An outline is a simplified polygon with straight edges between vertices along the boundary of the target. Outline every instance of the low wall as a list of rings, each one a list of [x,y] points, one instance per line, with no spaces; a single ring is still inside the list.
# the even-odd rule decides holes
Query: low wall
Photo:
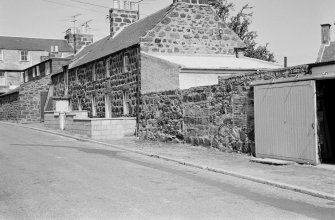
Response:
[[[78,118],[77,114],[71,113],[66,113],[65,124],[65,130],[75,134],[85,135],[86,136],[95,139],[103,140],[112,139],[120,139],[126,137],[130,137],[135,135],[136,125],[136,118],[112,118],[108,119],[102,118]],[[46,112],[45,117],[44,123],[46,127],[57,130],[60,129],[60,119],[59,114],[52,112]]]
[[[233,150],[248,153],[253,152],[255,143],[254,138],[254,123],[253,88],[249,85],[256,80],[263,80],[293,77],[300,75],[308,74],[308,66],[299,66],[290,68],[271,71],[260,71],[256,73],[248,74],[241,74],[226,78],[219,78],[219,85],[192,88],[187,90],[176,90],[142,95],[142,107],[139,124],[139,136],[145,139],[164,141],[186,142],[198,145],[217,148],[223,150]]]

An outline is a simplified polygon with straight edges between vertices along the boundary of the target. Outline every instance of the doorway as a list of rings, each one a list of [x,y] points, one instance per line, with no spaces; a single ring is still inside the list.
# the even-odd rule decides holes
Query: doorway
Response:
[[[318,117],[319,135],[318,133],[319,139],[319,145],[320,159],[321,163],[335,164],[335,107],[334,103],[335,97],[335,80],[334,79],[330,80],[325,80],[317,81],[317,99]]]

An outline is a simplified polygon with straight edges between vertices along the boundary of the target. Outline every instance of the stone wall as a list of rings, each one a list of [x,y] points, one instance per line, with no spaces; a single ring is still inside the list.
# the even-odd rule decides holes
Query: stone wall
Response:
[[[299,66],[291,68],[265,72],[263,71],[251,74],[244,74],[233,76],[227,79],[220,78],[220,85],[193,88],[186,90],[177,90],[158,93],[151,93],[142,96],[142,110],[140,120],[140,128],[139,133],[142,138],[154,140],[169,141],[185,141],[185,142],[208,147],[214,147],[223,150],[233,150],[247,153],[254,149],[254,123],[253,100],[253,88],[249,86],[252,81],[264,79],[265,80],[292,77],[299,75],[309,74],[306,66]]]
[[[3,121],[17,121],[19,117],[18,112],[19,114],[18,108],[19,110],[19,104],[18,106],[19,100],[19,95],[18,91],[13,93],[9,95],[3,96],[0,97],[0,120]]]
[[[50,80],[50,76],[46,76],[34,81],[22,84],[17,90],[17,92],[1,96],[0,97],[0,113],[2,110],[2,118],[0,115],[0,120],[7,120],[11,121],[15,120],[21,123],[40,122],[41,118],[41,92],[48,92]]]
[[[135,22],[139,19],[139,12],[136,10],[129,10],[115,9],[111,9],[109,13],[110,23],[110,31],[111,36],[113,36],[122,28]]]
[[[93,35],[91,34],[80,33],[76,33],[76,50],[78,51],[82,48],[93,43]],[[73,47],[74,47],[74,37],[73,33],[69,32],[68,32],[65,37],[65,38],[69,44]]]
[[[141,49],[146,52],[174,53],[195,54],[234,54],[234,48],[240,48],[244,47],[244,44],[238,36],[226,25],[222,19],[218,17],[214,9],[209,5],[190,4],[182,2],[175,2],[166,17],[151,30],[141,39]]]

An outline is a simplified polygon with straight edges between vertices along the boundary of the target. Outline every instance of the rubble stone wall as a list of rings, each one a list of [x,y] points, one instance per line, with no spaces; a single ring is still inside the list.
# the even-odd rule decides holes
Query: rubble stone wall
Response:
[[[16,93],[12,94],[5,95],[0,97],[0,114],[0,120],[15,121],[22,123],[40,122],[41,118],[41,92],[48,92],[50,80],[50,75],[45,77],[44,77],[37,80],[26,83],[21,85],[19,89]]]
[[[110,26],[111,36],[113,36],[122,28],[135,22],[139,19],[139,12],[135,10],[131,10],[115,9],[111,9],[109,13],[110,13]]]
[[[265,71],[249,74],[244,74],[233,76],[227,79],[223,78],[219,79],[219,85],[192,88],[187,90],[176,90],[157,93],[146,94],[142,96],[142,110],[140,119],[139,132],[140,136],[145,139],[165,141],[174,141],[178,142],[183,141],[191,144],[217,148],[223,150],[233,150],[248,153],[253,151],[254,147],[254,112],[253,99],[254,101],[253,89],[249,84],[254,81],[263,79],[265,80],[292,77],[299,75],[309,74],[306,66],[300,66],[291,68],[265,72]]]
[[[0,98],[0,120],[3,121],[12,121],[16,122],[18,119],[19,116],[18,113],[19,104],[18,106],[19,100],[19,93],[17,92],[14,93]]]
[[[190,4],[182,2],[178,2],[173,5],[168,15],[141,39],[141,49],[145,52],[175,53],[190,54],[234,54],[234,48],[240,48],[244,46],[244,44],[234,32],[226,25],[222,19],[218,17],[214,9],[209,5]]]

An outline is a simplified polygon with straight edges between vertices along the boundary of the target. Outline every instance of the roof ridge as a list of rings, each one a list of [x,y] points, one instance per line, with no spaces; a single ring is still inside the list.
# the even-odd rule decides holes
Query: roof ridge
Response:
[[[2,37],[6,38],[4,37],[9,38],[14,38],[27,39],[42,40],[53,40],[66,41],[66,39],[59,39],[47,38],[43,38],[29,37],[24,37],[10,36],[0,36],[0,38]]]

